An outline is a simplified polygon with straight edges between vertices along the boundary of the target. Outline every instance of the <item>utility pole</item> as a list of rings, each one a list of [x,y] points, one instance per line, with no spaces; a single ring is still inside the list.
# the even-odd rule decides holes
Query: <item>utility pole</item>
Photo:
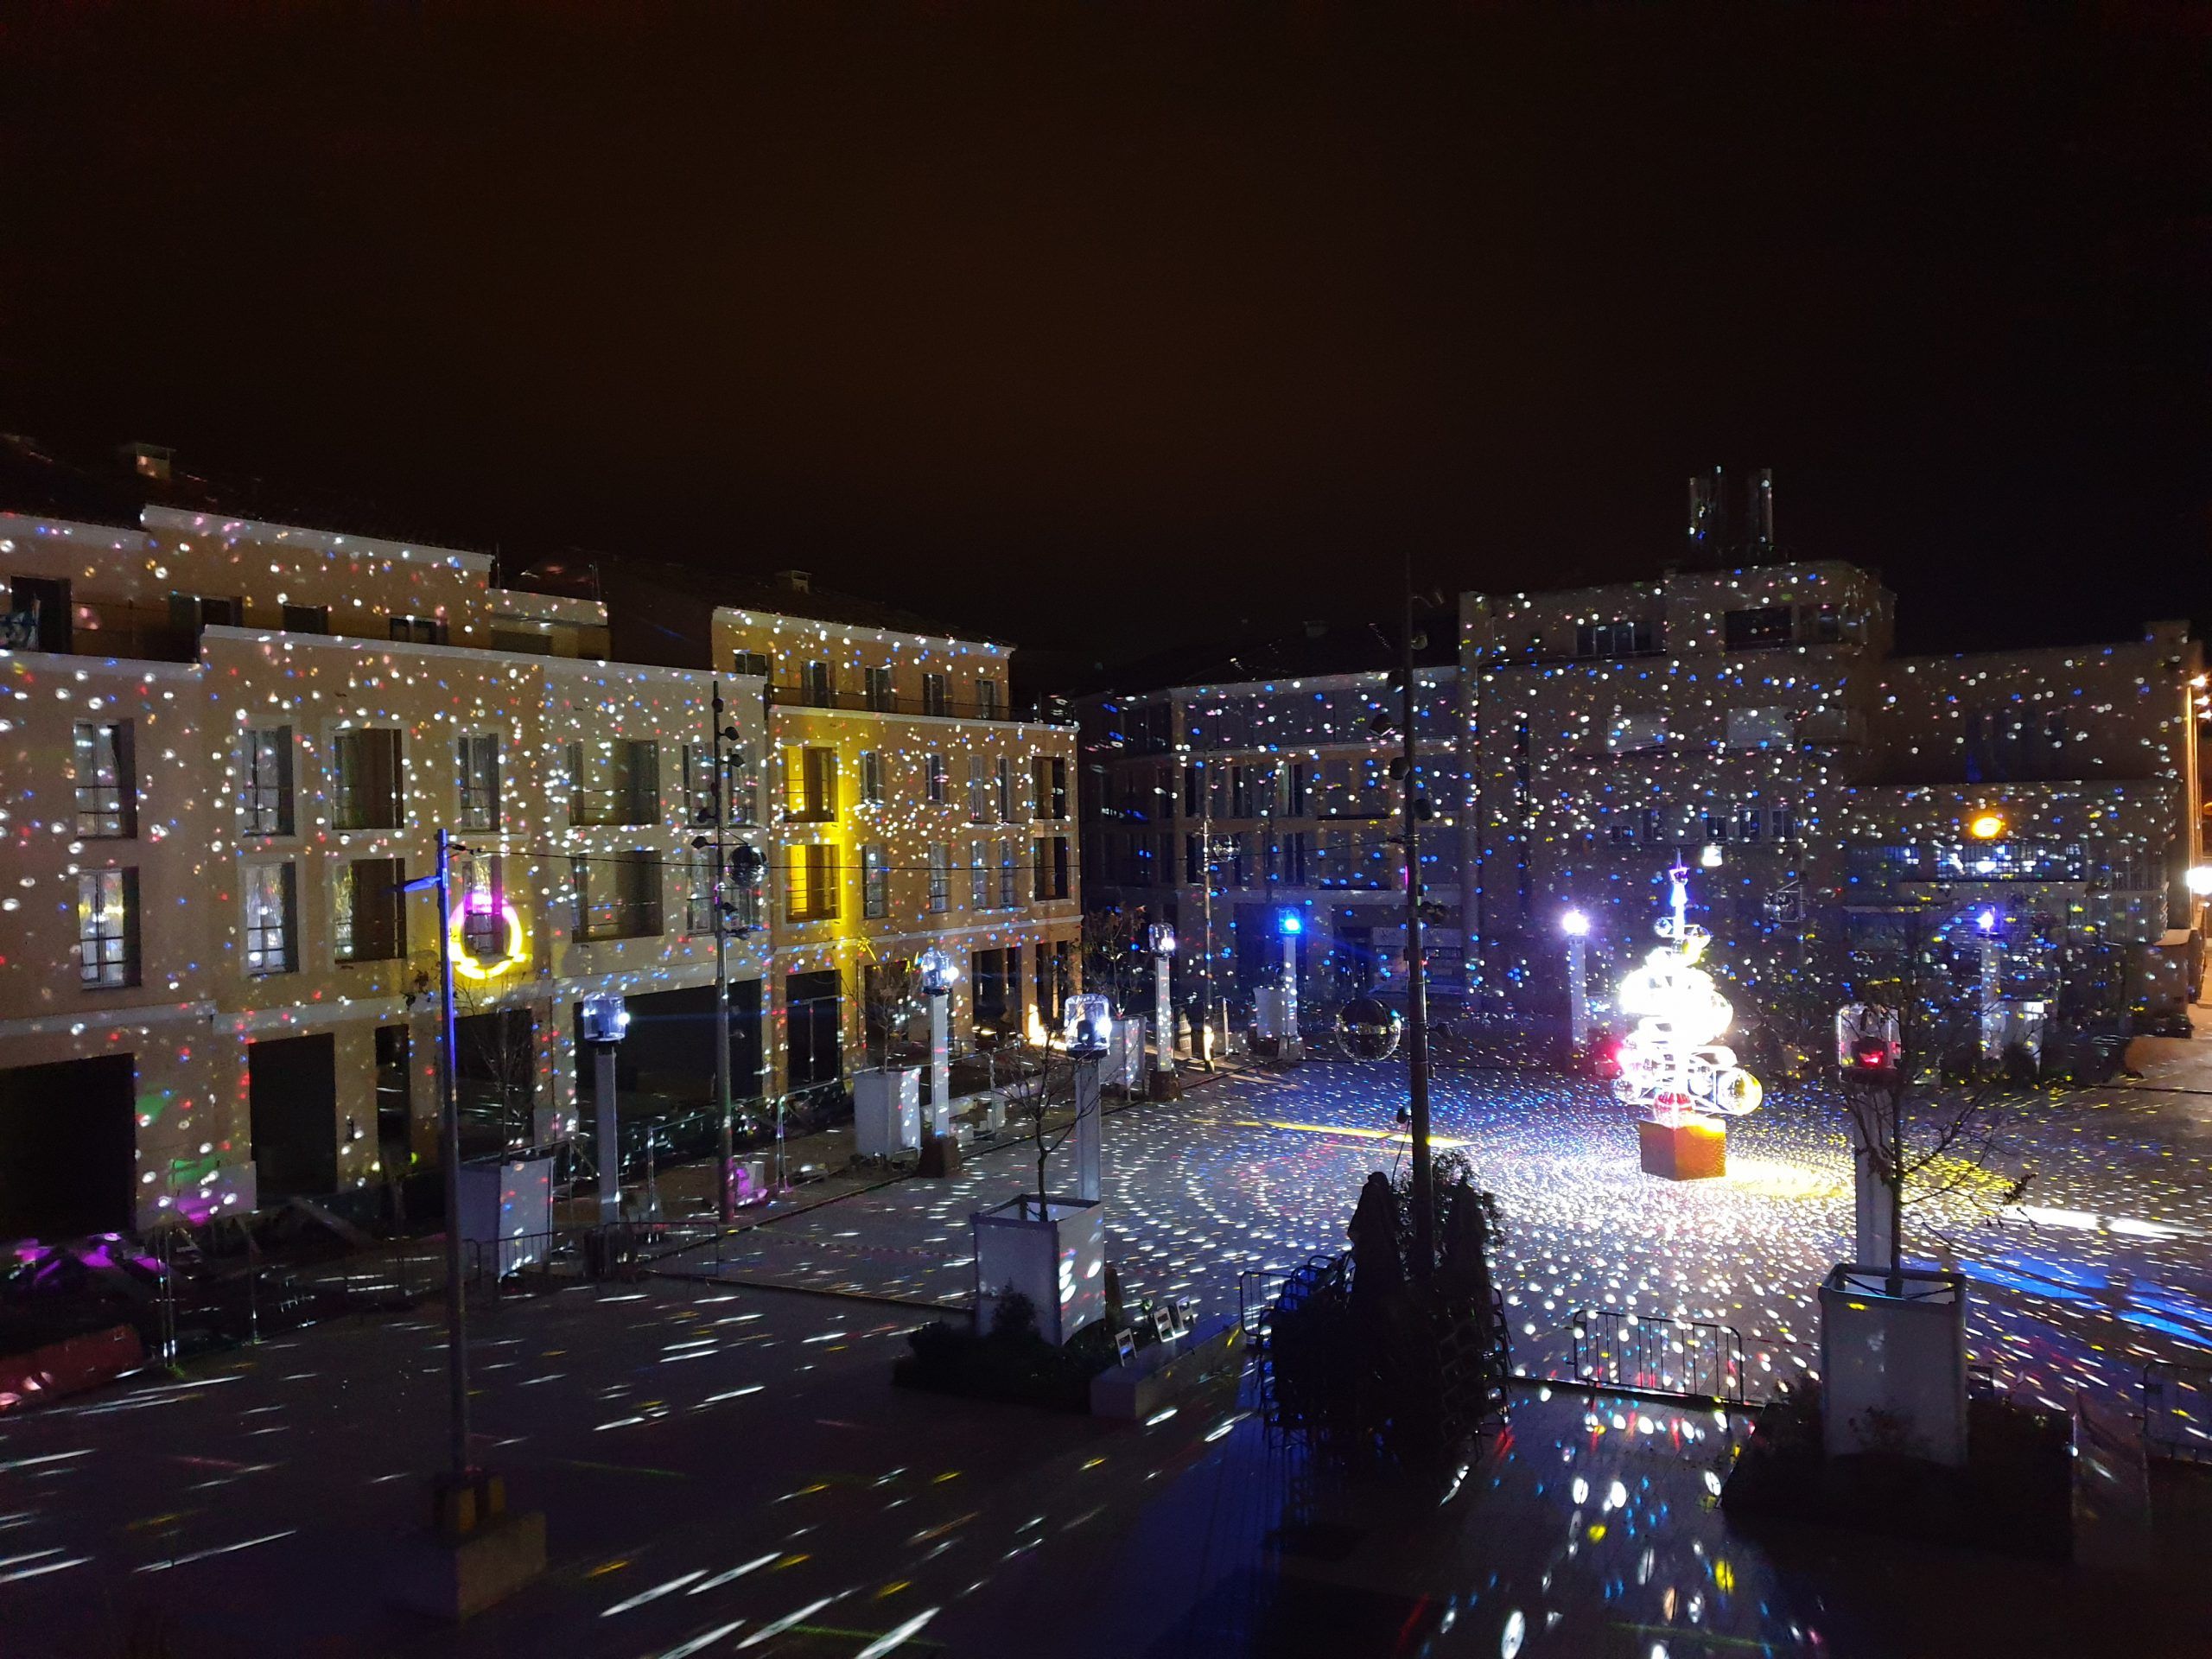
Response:
[[[1204,887],[1202,903],[1204,946],[1198,1030],[1194,1033],[1194,1047],[1204,1069],[1212,1071],[1211,1040],[1214,958],[1213,906],[1214,840],[1211,830],[1212,774],[1210,763],[1198,762],[1200,770],[1201,837],[1200,874]]]
[[[467,1337],[460,1194],[460,1146],[456,1091],[457,1050],[454,983],[451,938],[452,909],[450,883],[452,845],[448,829],[437,830],[435,874],[403,884],[403,892],[412,893],[434,886],[437,895],[437,933],[441,967],[439,1071],[442,1119],[442,1160],[445,1211],[445,1254],[451,1491],[459,1492],[470,1478]]]
[[[1420,798],[1416,769],[1415,696],[1412,557],[1409,549],[1406,559],[1402,665],[1401,715],[1403,757],[1402,821],[1407,880],[1407,963],[1408,966],[1412,1198],[1414,1209],[1414,1273],[1417,1281],[1427,1282],[1434,1265],[1433,1180],[1430,1141],[1429,1060],[1425,962],[1421,939],[1421,882],[1419,845]]]

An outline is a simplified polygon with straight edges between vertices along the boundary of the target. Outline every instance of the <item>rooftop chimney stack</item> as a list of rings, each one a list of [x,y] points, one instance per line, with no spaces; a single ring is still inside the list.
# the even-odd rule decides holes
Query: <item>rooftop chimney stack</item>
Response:
[[[800,569],[788,569],[776,573],[776,579],[778,585],[791,592],[804,594],[810,591],[810,572]]]
[[[1716,466],[1708,474],[1693,475],[1688,481],[1688,529],[1691,567],[1718,559],[1726,543],[1726,512],[1723,471]]]
[[[1773,472],[1770,467],[1759,469],[1749,483],[1749,531],[1746,551],[1756,559],[1763,559],[1771,554],[1774,547],[1773,518]]]

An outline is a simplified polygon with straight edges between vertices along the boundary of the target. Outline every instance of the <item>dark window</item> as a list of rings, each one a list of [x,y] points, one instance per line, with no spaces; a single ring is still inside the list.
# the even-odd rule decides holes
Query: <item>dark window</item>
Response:
[[[87,872],[79,875],[80,981],[86,988],[111,988],[135,986],[140,982],[137,871],[128,868]]]
[[[296,605],[286,603],[282,607],[282,627],[283,632],[310,634],[329,634],[329,606]]]
[[[459,796],[461,826],[467,830],[492,831],[500,828],[499,737],[495,732],[467,734],[458,739]]]
[[[568,747],[571,788],[570,822],[581,825],[632,825],[654,823],[661,818],[658,742],[653,740],[619,740],[596,747],[596,756],[581,741],[571,741]]]
[[[835,969],[788,976],[785,990],[787,1087],[793,1091],[837,1082],[841,1070],[841,1016],[839,975]]]
[[[66,654],[73,649],[73,613],[68,581],[17,576],[10,580],[10,610],[20,620],[10,627],[7,641],[15,646]]]
[[[1577,631],[1575,656],[1584,658],[1605,658],[1650,654],[1657,650],[1657,625],[1650,620],[1620,620],[1579,625]]]
[[[948,713],[949,704],[948,678],[944,674],[926,672],[923,676],[923,713],[931,715],[943,715]]]
[[[244,834],[257,836],[282,836],[294,834],[294,806],[291,729],[288,726],[249,729],[243,739],[241,804]]]
[[[115,722],[74,722],[75,830],[79,838],[126,838],[135,836],[137,796],[131,721]]]
[[[333,917],[333,954],[339,962],[367,963],[396,959],[405,956],[404,866],[398,858],[352,859],[338,869]]]
[[[834,706],[834,677],[831,664],[822,660],[806,663],[804,672],[803,690],[807,703],[810,706],[826,708]]]
[[[409,616],[394,616],[390,620],[390,637],[396,641],[439,645],[446,644],[446,624],[438,619]]]
[[[1724,618],[1724,638],[1727,650],[1750,649],[1790,644],[1793,637],[1792,612],[1787,606],[1730,610]]]
[[[400,828],[403,822],[400,762],[401,734],[395,728],[360,728],[339,734],[334,741],[334,827],[341,830]]]
[[[261,976],[290,972],[296,969],[296,880],[295,865],[289,862],[251,864],[245,867],[246,971],[250,976]]]
[[[771,668],[768,658],[763,653],[747,651],[739,651],[733,653],[733,672],[738,675],[766,678],[770,675]]]
[[[655,852],[639,849],[613,854],[574,857],[570,863],[575,909],[574,938],[583,942],[658,936],[663,931],[660,858]]]

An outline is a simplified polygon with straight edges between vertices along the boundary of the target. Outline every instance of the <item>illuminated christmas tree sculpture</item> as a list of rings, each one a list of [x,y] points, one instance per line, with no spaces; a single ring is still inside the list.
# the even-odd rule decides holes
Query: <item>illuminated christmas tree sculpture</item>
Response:
[[[1697,963],[1711,940],[1707,930],[1686,921],[1688,870],[1680,865],[1670,870],[1671,908],[1656,929],[1664,941],[1618,987],[1618,1007],[1638,1021],[1621,1046],[1616,1096],[1642,1111],[1638,1125],[1642,1165],[1645,1173],[1678,1180],[1726,1173],[1726,1119],[1755,1110],[1763,1096],[1758,1080],[1738,1065],[1732,1051],[1717,1041],[1729,1028],[1734,1010]]]

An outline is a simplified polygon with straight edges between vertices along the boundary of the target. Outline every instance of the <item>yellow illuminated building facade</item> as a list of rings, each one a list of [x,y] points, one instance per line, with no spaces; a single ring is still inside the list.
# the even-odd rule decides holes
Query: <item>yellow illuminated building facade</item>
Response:
[[[988,992],[1011,982],[1008,952],[1022,952],[1020,991],[982,1007],[992,1024],[1029,1016],[1039,962],[1071,975],[1077,932],[1070,729],[1007,719],[1003,648],[910,637],[845,638],[790,618],[718,614],[728,652],[694,669],[607,663],[608,613],[596,601],[497,588],[488,556],[151,506],[130,527],[0,513],[0,1239],[124,1230],[308,1197],[378,1192],[435,1160],[438,936],[434,892],[401,889],[435,869],[437,830],[450,831],[464,1153],[563,1141],[588,1115],[592,1078],[579,1071],[576,1004],[600,991],[626,995],[634,1017],[621,1077],[626,1111],[675,1122],[710,1104],[715,731],[728,757],[723,842],[754,844],[767,860],[760,891],[729,893],[733,1075],[750,1139],[786,1090],[822,1101],[861,1060],[864,970],[941,940],[966,971],[995,950]],[[795,702],[815,662],[887,671],[916,712]],[[971,842],[1012,858],[1017,880],[972,903]],[[969,816],[969,766],[980,759],[993,791],[987,820]],[[972,978],[963,977],[962,1036],[978,1017]],[[928,756],[956,782],[931,793]]]

